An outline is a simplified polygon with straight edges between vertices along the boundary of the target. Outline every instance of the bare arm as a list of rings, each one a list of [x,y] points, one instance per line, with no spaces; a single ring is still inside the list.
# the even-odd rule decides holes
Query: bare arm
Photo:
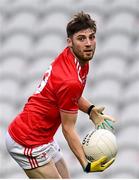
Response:
[[[79,161],[83,168],[86,167],[87,163],[88,163],[83,150],[82,145],[80,142],[79,136],[78,135],[75,129],[75,125],[77,117],[77,114],[71,114],[63,112],[60,112],[61,116],[62,125],[62,129],[64,136],[67,141],[70,148],[75,155]]]
[[[86,158],[81,144],[80,141],[79,137],[75,129],[75,123],[77,118],[77,114],[70,114],[62,112],[61,112],[62,130],[66,140],[67,140],[68,144],[72,151],[75,155],[79,161],[83,168],[85,172],[99,172],[103,171],[107,168],[113,163],[115,159],[114,158],[109,161],[106,164],[105,162],[107,159],[107,157],[105,156],[101,158],[96,161],[92,162],[88,162]]]
[[[88,101],[85,97],[81,96],[78,102],[79,108],[79,109],[85,113],[87,113],[89,106],[90,108],[91,102]]]

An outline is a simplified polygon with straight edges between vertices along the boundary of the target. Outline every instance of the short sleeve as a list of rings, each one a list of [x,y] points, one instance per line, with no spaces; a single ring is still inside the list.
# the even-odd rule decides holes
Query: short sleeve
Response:
[[[69,113],[67,112],[72,113],[77,113],[78,109],[79,109],[78,105],[78,101],[81,96],[82,92],[82,89],[80,84],[77,80],[77,83],[74,79],[74,81],[69,80],[71,81],[66,81],[62,84],[57,93],[58,104],[60,111],[63,111]]]

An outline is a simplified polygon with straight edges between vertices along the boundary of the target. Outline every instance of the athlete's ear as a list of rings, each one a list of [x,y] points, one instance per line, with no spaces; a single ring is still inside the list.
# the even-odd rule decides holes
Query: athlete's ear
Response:
[[[72,45],[72,41],[71,38],[68,37],[67,39],[67,43],[68,47],[70,47],[71,49]]]

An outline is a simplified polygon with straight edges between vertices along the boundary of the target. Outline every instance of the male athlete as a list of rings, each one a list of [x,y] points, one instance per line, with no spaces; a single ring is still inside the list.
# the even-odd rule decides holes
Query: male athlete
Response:
[[[9,126],[6,139],[7,148],[10,154],[23,169],[29,178],[71,178],[59,147],[53,138],[60,124],[61,124],[64,136],[69,146],[79,161],[82,167],[84,172],[99,172],[104,170],[110,166],[114,161],[114,158],[106,163],[107,157],[103,157],[97,161],[89,162],[86,158],[78,135],[75,129],[75,125],[77,117],[78,110],[88,113],[91,120],[97,126],[105,123],[104,118],[113,121],[113,118],[107,115],[102,114],[104,107],[97,107],[92,104],[82,96],[83,90],[85,86],[87,76],[89,69],[89,62],[93,57],[96,46],[96,41],[95,37],[96,31],[96,24],[89,14],[85,14],[84,12],[80,12],[74,16],[74,17],[67,25],[67,46],[63,51],[51,64],[49,68],[45,73],[42,81],[35,93],[29,98],[22,111],[12,122]]]

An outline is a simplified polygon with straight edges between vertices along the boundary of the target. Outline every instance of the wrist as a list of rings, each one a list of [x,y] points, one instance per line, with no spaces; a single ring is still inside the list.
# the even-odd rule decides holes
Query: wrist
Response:
[[[92,104],[92,106],[91,104],[87,111],[87,113],[90,117],[91,110],[96,106]]]
[[[83,169],[85,169],[89,161],[85,158],[84,160],[80,162]]]
[[[91,164],[89,161],[84,169],[85,172],[88,173],[90,172],[90,168]]]

